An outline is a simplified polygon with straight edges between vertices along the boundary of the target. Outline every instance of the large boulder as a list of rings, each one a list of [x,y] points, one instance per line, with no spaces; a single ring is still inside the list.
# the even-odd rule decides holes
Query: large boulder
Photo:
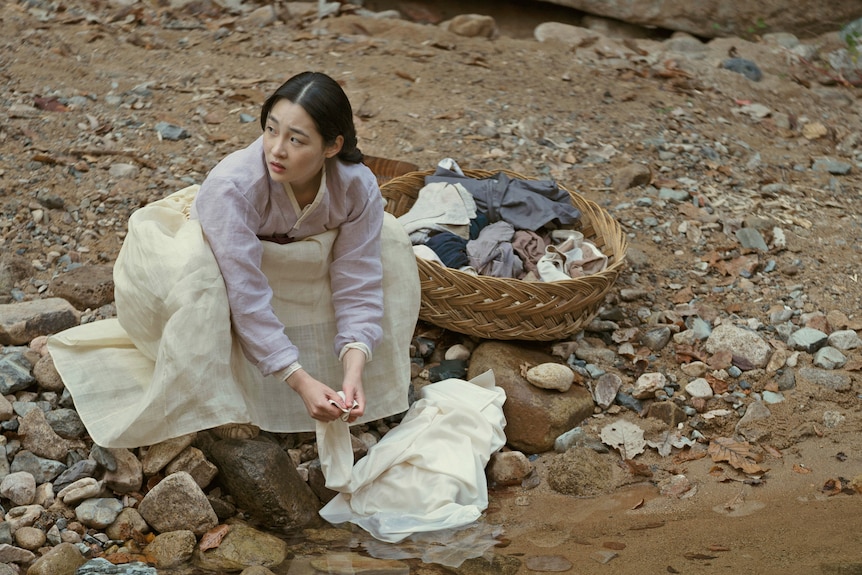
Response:
[[[729,0],[717,2],[694,2],[690,0],[545,0],[552,3],[573,8],[585,12],[647,27],[655,27],[686,32],[708,38],[733,36],[746,37],[772,32],[789,32],[800,36],[809,37],[837,29],[842,25],[862,16],[862,3],[857,0],[835,0],[825,3],[820,0],[800,0],[793,2],[782,0],[763,0],[757,3],[746,0]]]
[[[468,380],[490,369],[494,372],[496,385],[506,391],[506,400],[503,409],[506,420],[505,432],[508,446],[531,455],[552,450],[557,437],[575,427],[593,413],[594,404],[591,394],[583,387],[573,386],[564,392],[539,388],[532,384],[522,375],[522,365],[534,366],[556,361],[554,357],[545,352],[525,346],[495,341],[487,341],[478,346],[471,357]]]

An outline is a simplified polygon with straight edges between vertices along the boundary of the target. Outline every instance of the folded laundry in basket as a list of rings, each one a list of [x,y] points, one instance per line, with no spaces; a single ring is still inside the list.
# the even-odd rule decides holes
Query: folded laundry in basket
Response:
[[[572,231],[568,238],[558,245],[551,245],[546,248],[546,253],[537,263],[538,274],[542,281],[549,282],[575,278],[600,272],[606,268],[609,259],[594,244],[585,240],[580,232]]]
[[[480,179],[472,178],[438,165],[434,173],[425,177],[426,184],[444,182],[462,185],[474,197],[476,209],[487,214],[490,222],[503,221],[511,223],[516,229],[537,230],[543,227],[573,227],[578,224],[581,216],[580,210],[573,205],[569,193],[550,180],[536,180],[512,178],[501,172],[490,178]]]
[[[413,240],[416,233],[422,233],[426,235],[431,231],[451,232],[465,239],[469,239],[471,219],[476,218],[476,204],[471,194],[462,186],[450,183],[441,182],[426,185],[419,190],[417,198],[410,210],[397,219]],[[413,243],[426,243],[414,241]]]

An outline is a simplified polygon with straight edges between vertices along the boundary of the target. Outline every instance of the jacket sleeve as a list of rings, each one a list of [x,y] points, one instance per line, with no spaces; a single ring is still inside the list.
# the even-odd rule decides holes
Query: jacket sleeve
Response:
[[[260,216],[254,207],[232,182],[216,179],[208,179],[201,188],[195,201],[195,215],[199,220],[205,236],[213,252],[225,282],[231,313],[232,325],[240,340],[245,355],[265,376],[280,370],[298,360],[299,351],[285,333],[283,325],[274,313],[271,304],[273,294],[266,277],[261,268],[263,249],[257,234],[260,224]]]
[[[339,233],[333,248],[333,258],[330,270],[330,279],[338,332],[334,343],[335,353],[340,354],[345,345],[355,342],[365,344],[372,353],[382,339],[383,293],[381,250],[381,233],[384,215],[383,199],[375,180],[362,180],[365,189],[357,190],[364,201],[359,202],[339,228]]]

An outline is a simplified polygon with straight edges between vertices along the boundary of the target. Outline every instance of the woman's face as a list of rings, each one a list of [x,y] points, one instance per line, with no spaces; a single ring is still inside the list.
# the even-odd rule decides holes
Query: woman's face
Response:
[[[303,107],[286,99],[280,99],[272,108],[266,122],[264,132],[264,151],[269,173],[273,180],[283,184],[288,183],[296,193],[316,193],[320,183],[320,176],[324,160],[334,156],[340,151],[344,138],[340,135],[333,144],[326,145],[314,122]]]

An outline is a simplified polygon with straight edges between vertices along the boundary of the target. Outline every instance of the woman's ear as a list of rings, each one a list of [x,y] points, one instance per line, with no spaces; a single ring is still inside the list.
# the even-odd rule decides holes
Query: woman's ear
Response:
[[[342,149],[344,143],[344,139],[342,135],[338,135],[333,143],[325,147],[325,154],[326,158],[331,158],[337,155]]]

